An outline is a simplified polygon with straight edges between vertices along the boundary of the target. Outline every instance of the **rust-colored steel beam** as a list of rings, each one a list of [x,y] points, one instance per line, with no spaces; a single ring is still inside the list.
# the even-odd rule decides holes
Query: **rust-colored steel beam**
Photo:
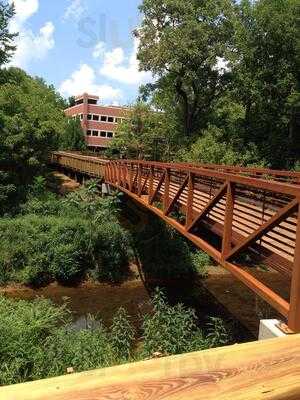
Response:
[[[165,213],[165,215],[169,215],[173,208],[176,203],[186,187],[189,181],[189,175],[187,175],[182,184],[173,198],[169,203],[169,204]]]
[[[157,186],[152,195],[150,198],[149,203],[152,205],[164,182],[165,178],[165,172],[163,172],[161,176]]]
[[[188,231],[191,231],[198,222],[215,206],[224,195],[225,194],[227,189],[228,184],[227,182],[223,184],[216,194],[209,202],[205,207],[196,217],[193,221],[187,228]]]
[[[224,224],[224,228],[222,242],[222,260],[225,260],[226,256],[230,253],[231,249],[232,239],[232,225],[233,221],[234,203],[235,197],[234,193],[235,189],[234,184],[228,181],[227,185],[226,200],[226,204]]]
[[[292,276],[291,284],[290,301],[290,309],[288,319],[288,324],[290,329],[296,332],[300,332],[300,196],[298,202],[298,212],[296,240],[295,246],[294,265]]]
[[[186,213],[186,223],[185,227],[186,231],[189,231],[188,227],[190,226],[193,220],[193,210],[194,190],[194,174],[190,172],[189,172],[188,191],[188,195]]]

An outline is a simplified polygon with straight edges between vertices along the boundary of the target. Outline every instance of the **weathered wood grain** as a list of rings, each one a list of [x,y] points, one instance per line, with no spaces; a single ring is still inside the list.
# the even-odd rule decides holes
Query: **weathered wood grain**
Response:
[[[192,400],[300,400],[300,335],[293,335],[288,337],[225,347],[216,349],[136,363],[71,375],[19,385],[0,388],[0,400],[142,400],[181,400],[185,399]]]

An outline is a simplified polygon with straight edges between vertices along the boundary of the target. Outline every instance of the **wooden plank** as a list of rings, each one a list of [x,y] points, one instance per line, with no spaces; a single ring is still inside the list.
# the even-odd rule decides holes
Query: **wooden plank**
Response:
[[[286,337],[225,347],[141,362],[76,374],[24,384],[0,388],[0,400],[106,400],[122,399],[139,400],[187,400],[300,400],[300,335],[292,335]]]

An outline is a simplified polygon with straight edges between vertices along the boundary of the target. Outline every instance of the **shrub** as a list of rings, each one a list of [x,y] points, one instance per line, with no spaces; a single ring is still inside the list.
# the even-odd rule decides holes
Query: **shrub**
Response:
[[[0,385],[4,385],[22,382],[30,380],[34,378],[33,369],[38,357],[45,349],[43,345],[46,339],[53,331],[59,325],[69,320],[69,314],[64,306],[59,307],[52,305],[49,300],[39,299],[32,302],[10,300],[0,296]]]
[[[229,325],[224,322],[221,318],[212,317],[211,316],[207,325],[208,332],[207,337],[209,345],[209,347],[218,347],[223,346],[229,344],[232,340],[232,331]]]
[[[67,372],[67,368],[72,367],[77,372],[85,371],[93,369],[111,366],[119,362],[115,354],[111,344],[110,337],[105,328],[102,326],[96,329],[86,329],[78,331],[67,329],[63,327],[54,331],[44,342],[44,346],[39,348],[36,361],[33,370],[34,379],[41,379],[47,377],[52,377],[65,374]]]
[[[129,320],[129,316],[124,308],[120,308],[117,313],[113,319],[113,322],[111,328],[111,339],[113,348],[117,358],[123,360],[127,360],[131,358],[132,354],[132,350],[135,336],[135,332]]]
[[[200,276],[200,277],[204,278],[207,277],[208,273],[208,271],[207,269],[210,264],[210,258],[205,252],[199,251],[197,251],[191,255],[193,264],[195,269]]]
[[[98,280],[117,282],[124,278],[128,272],[129,256],[128,248],[131,246],[129,234],[117,223],[113,222],[109,222],[96,226],[93,235],[93,245],[92,252],[94,260],[94,268],[92,272],[93,277]]]
[[[143,345],[143,349],[145,356],[150,356],[156,352],[160,352],[164,354],[176,354],[185,352],[189,349],[196,330],[196,319],[194,311],[179,304],[172,307],[167,304],[165,296],[163,292],[157,289],[151,302],[153,309],[153,313],[145,316],[143,324],[143,337],[144,341]]]

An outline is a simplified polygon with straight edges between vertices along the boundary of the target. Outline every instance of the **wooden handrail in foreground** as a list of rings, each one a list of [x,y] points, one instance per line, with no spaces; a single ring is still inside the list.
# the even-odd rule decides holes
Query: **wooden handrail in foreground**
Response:
[[[164,358],[97,370],[29,383],[0,388],[0,400],[124,400],[125,400],[227,400],[300,400],[300,334],[286,337],[231,346]]]

